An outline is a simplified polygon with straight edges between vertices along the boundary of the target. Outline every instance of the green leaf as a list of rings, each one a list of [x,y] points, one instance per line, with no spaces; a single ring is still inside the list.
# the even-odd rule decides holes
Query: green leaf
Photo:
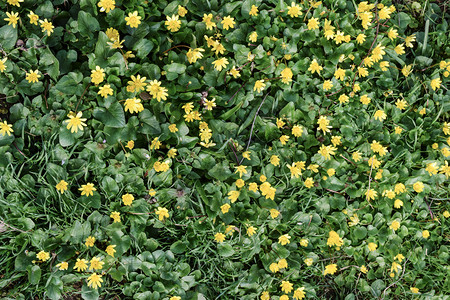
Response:
[[[152,115],[150,111],[148,109],[144,109],[144,111],[140,112],[138,116],[140,120],[142,122],[142,126],[139,131],[145,134],[155,135],[159,135],[161,132],[160,124],[154,115]]]
[[[105,126],[116,128],[122,128],[126,126],[125,115],[122,106],[118,101],[114,101],[108,108],[97,107],[94,109],[93,116],[97,119],[101,121]]]
[[[56,80],[59,75],[59,62],[58,60],[48,48],[46,48],[41,56],[39,63],[40,66],[43,66],[42,71],[46,71],[49,75],[49,76],[55,80]]]
[[[18,36],[18,28],[12,28],[14,27],[10,25],[6,25],[0,28],[0,47],[7,51],[12,49],[15,47]]]
[[[34,285],[36,285],[39,283],[41,276],[41,272],[42,274],[40,267],[37,265],[35,265],[28,269],[28,278],[30,283]]]
[[[119,192],[119,188],[115,180],[112,178],[108,176],[105,176],[102,180],[102,187],[106,193],[110,196]]]
[[[87,284],[82,285],[81,296],[84,300],[97,300],[99,297],[98,289],[94,289],[87,286]]]
[[[180,254],[185,252],[187,248],[187,246],[184,242],[180,241],[176,241],[178,242],[173,243],[170,248],[171,251],[176,254]]]
[[[398,20],[399,27],[403,29],[406,29],[409,24],[410,24],[411,20],[410,16],[404,12],[399,12],[397,16]]]
[[[95,17],[94,17],[90,14],[83,11],[79,11],[78,18],[78,28],[80,32],[81,35],[87,37],[91,39],[94,37],[93,33],[101,29],[99,23]]]
[[[224,243],[220,243],[219,245],[218,243],[218,251],[219,255],[224,257],[228,257],[232,256],[235,252],[232,246],[228,244]]]
[[[135,44],[133,48],[134,51],[137,51],[136,56],[140,58],[144,58],[147,57],[150,52],[153,48],[154,47],[154,43],[151,41],[146,39],[142,39],[142,40]]]

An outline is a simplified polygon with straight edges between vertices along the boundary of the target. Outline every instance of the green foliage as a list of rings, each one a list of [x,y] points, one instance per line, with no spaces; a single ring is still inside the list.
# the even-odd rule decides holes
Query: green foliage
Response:
[[[106,13],[99,8],[109,1],[85,0],[24,1],[8,0],[0,2],[0,246],[0,297],[22,299],[109,299],[264,299],[267,292],[273,299],[300,298],[335,299],[445,299],[448,288],[449,220],[450,94],[447,87],[450,69],[449,8],[443,1],[413,2],[378,1],[369,7],[353,1],[202,1],[115,1],[115,8]],[[87,270],[76,271],[77,259],[87,259]],[[103,278],[98,289],[91,283],[94,272]],[[104,263],[101,269],[91,268],[94,256]],[[32,25],[31,11],[42,21]],[[18,13],[20,20],[11,23],[11,13]],[[372,16],[365,29],[363,15]],[[285,280],[293,284],[293,290],[285,289]],[[136,27],[132,18],[141,17]],[[88,184],[95,188],[89,196]]]

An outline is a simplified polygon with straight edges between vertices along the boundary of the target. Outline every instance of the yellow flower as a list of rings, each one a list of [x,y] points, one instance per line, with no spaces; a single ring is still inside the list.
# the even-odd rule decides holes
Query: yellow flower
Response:
[[[388,32],[387,31],[388,37],[391,41],[395,39],[396,37],[397,39],[398,34],[397,30],[393,28],[390,28]]]
[[[26,72],[26,80],[30,83],[35,83],[39,81],[38,78],[39,78],[42,76],[37,73],[40,72],[36,69],[35,71],[31,70],[30,69],[30,73]]]
[[[144,110],[144,108],[142,104],[140,99],[136,98],[130,98],[125,100],[125,112],[128,111],[131,113],[138,113]]]
[[[331,81],[332,80],[325,80],[323,84],[323,90],[326,91],[327,91],[333,87],[333,85]]]
[[[401,44],[397,45],[394,49],[394,51],[398,54],[396,55],[401,55],[405,53],[403,44]]]
[[[219,243],[222,243],[225,239],[225,235],[222,233],[216,233],[214,237],[214,240]]]
[[[62,180],[56,185],[56,189],[62,194],[67,190],[68,184],[66,181]]]
[[[100,7],[100,11],[103,12],[109,13],[112,9],[113,11],[115,7],[115,0],[100,0],[97,5]]]
[[[345,77],[345,70],[341,68],[340,68],[336,69],[336,70],[334,74],[334,78],[335,77],[340,80],[343,81]]]
[[[304,291],[305,289],[305,287],[300,287],[296,289],[293,294],[293,298],[297,300],[300,300],[305,298],[306,296]]]
[[[261,294],[260,299],[263,300],[270,300],[270,297],[269,292],[265,291]]]
[[[46,18],[42,21],[43,20],[39,20],[39,23],[41,23],[42,32],[47,32],[47,35],[50,36],[53,31],[54,27],[52,23],[53,22],[49,22]]]
[[[369,244],[368,242],[368,247],[369,251],[375,251],[377,249],[378,245],[372,242],[370,242]]]
[[[168,127],[170,131],[170,132],[174,133],[178,131],[178,129],[176,125],[177,124],[172,124],[168,126]]]
[[[128,17],[125,17],[126,25],[128,25],[132,28],[137,28],[141,22],[142,17],[140,16],[138,16],[138,12],[136,11],[132,12],[134,13],[128,13]]]
[[[215,69],[220,72],[224,68],[229,64],[228,59],[224,57],[219,59],[218,59],[212,62],[212,65],[213,63]]]
[[[167,90],[168,92],[167,88],[159,86],[161,85],[161,82],[157,80],[152,80],[149,85],[148,84],[146,90],[152,95],[153,99],[156,99],[159,103],[161,100],[166,100],[168,95]]]
[[[422,237],[426,239],[430,236],[430,234],[428,230],[423,230],[422,233]]]
[[[81,191],[81,196],[86,195],[86,197],[93,196],[93,191],[96,191],[96,189],[92,183],[87,183],[86,185],[82,185],[81,188],[77,189]]]
[[[113,41],[119,40],[119,33],[116,29],[112,28],[108,28],[106,31],[106,34],[109,39]]]
[[[30,20],[30,24],[37,25],[38,25],[39,16],[33,13],[35,12],[31,11],[30,12],[28,15],[28,16]]]
[[[167,209],[162,207],[158,207],[156,211],[155,212],[156,215],[158,215],[159,220],[162,221],[165,219],[163,218],[169,218],[169,214]]]
[[[297,17],[303,14],[301,10],[301,7],[294,2],[293,3],[292,1],[291,6],[286,7],[288,8],[288,10],[287,14],[292,18]]]
[[[134,147],[134,142],[135,141],[132,140],[128,141],[125,147],[129,148],[131,151]]]
[[[304,185],[308,188],[310,188],[314,186],[314,180],[310,177],[309,177],[304,181]]]
[[[293,290],[293,284],[288,281],[282,281],[281,285],[280,285],[282,292],[289,293]]]
[[[343,245],[343,241],[342,239],[337,232],[333,231],[331,231],[330,230],[329,235],[327,242],[327,245],[331,247],[333,246],[340,247]]]
[[[277,218],[280,213],[278,210],[274,209],[270,209],[270,214],[272,219],[273,219]]]
[[[369,73],[367,70],[367,68],[363,67],[358,67],[358,73],[360,77],[367,77]]]
[[[127,91],[130,92],[139,92],[144,89],[147,84],[145,81],[146,81],[146,77],[142,77],[138,74],[137,76],[131,75],[131,81],[128,81]]]
[[[415,34],[412,35],[405,38],[405,42],[406,46],[412,48],[413,46],[412,42],[414,42],[416,38],[415,35]]]
[[[270,163],[275,166],[279,166],[280,159],[279,158],[277,155],[272,155],[270,159]]]
[[[37,259],[38,259],[44,262],[48,260],[50,257],[50,256],[49,252],[41,251],[40,252],[36,254]]]
[[[288,263],[287,263],[286,259],[281,259],[279,260],[277,266],[278,264],[279,269],[284,269],[288,267]]]
[[[373,200],[377,197],[377,193],[376,191],[372,189],[368,189],[365,194],[365,195],[368,201],[369,200]]]
[[[363,265],[360,267],[360,271],[365,274],[367,274],[368,270],[365,265]]]
[[[429,163],[425,169],[428,172],[430,176],[435,175],[437,174],[439,169],[436,163],[434,161],[433,163]]]
[[[415,294],[419,293],[419,289],[415,287],[410,287],[411,292]]]
[[[398,208],[397,209],[402,207],[403,205],[403,201],[402,201],[398,199],[396,199],[394,203],[394,208]]]
[[[251,236],[255,234],[256,232],[256,228],[253,226],[251,226],[247,228],[247,235]]]
[[[104,78],[104,69],[103,69],[98,66],[96,66],[96,69],[91,71],[91,81],[96,85],[97,85],[102,82],[103,82]]]
[[[308,258],[304,259],[304,261],[307,266],[311,266],[313,263],[313,259],[311,258]]]
[[[308,240],[306,239],[301,239],[300,241],[300,245],[303,247],[307,247],[308,245]]]
[[[166,16],[166,18],[165,25],[168,27],[166,28],[172,32],[176,32],[179,31],[181,24],[181,22],[178,15],[172,15],[172,17]]]
[[[93,288],[96,289],[99,287],[101,287],[101,282],[103,282],[102,275],[101,275],[94,273],[88,277],[88,286]]]
[[[132,206],[131,205],[134,199],[134,196],[128,193],[123,195],[122,196],[122,200],[124,205],[128,206]]]
[[[334,155],[336,150],[337,150],[336,148],[330,145],[331,146],[326,146],[322,144],[318,152],[320,154],[327,160],[331,159],[331,155]]]
[[[179,16],[184,17],[187,13],[188,12],[186,8],[180,5],[178,5],[178,10],[177,12]]]
[[[430,85],[434,91],[439,88],[442,82],[440,78],[439,77],[434,79],[433,78],[430,82]]]
[[[308,71],[311,71],[311,74],[314,74],[314,72],[318,72],[316,73],[320,74],[320,71],[323,70],[323,67],[319,65],[316,59],[314,59],[311,63],[308,69]]]
[[[7,0],[8,4],[11,5],[15,6],[20,7],[20,2],[24,2],[24,0]]]
[[[14,12],[11,13],[7,12],[6,11],[7,18],[4,18],[4,20],[9,22],[8,25],[12,25],[14,29],[15,28],[19,19],[19,14]]]
[[[114,211],[112,213],[111,211],[110,218],[114,219],[113,220],[113,223],[120,222],[121,222],[120,216],[120,212]]]
[[[246,167],[247,166],[242,165],[238,165],[240,166],[235,167],[236,169],[235,173],[239,173],[239,177],[242,177],[243,174],[247,174]]]
[[[86,237],[85,244],[88,248],[89,247],[93,247],[96,240],[95,237],[89,236],[87,239]]]
[[[236,202],[240,194],[240,192],[238,191],[231,190],[233,191],[229,191],[227,195],[229,196],[227,197],[231,200],[231,204],[232,203]]]
[[[253,91],[257,91],[258,93],[262,91],[265,88],[266,84],[265,85],[264,80],[257,80],[254,85]]]
[[[87,269],[88,265],[87,266],[88,261],[84,259],[78,259],[77,257],[77,260],[75,264],[74,269],[78,271],[79,272],[85,271]]]
[[[228,213],[229,210],[231,206],[227,203],[221,206],[221,210],[223,214]]]
[[[170,158],[174,158],[177,154],[177,149],[173,148],[169,150],[167,154],[168,157]]]
[[[330,132],[330,128],[332,128],[333,127],[329,126],[330,120],[326,119],[328,118],[324,116],[320,116],[317,122],[317,123],[319,126],[318,131],[319,129],[323,131],[323,133]]]
[[[174,296],[169,299],[170,300],[181,300],[181,297],[177,296]]]
[[[187,57],[190,64],[195,63],[197,60],[202,58],[203,56],[202,52],[206,51],[202,48],[197,48],[193,49],[191,48],[186,54]]]
[[[106,253],[111,256],[114,257],[114,254],[116,251],[114,248],[117,246],[115,245],[108,245],[106,249],[105,250]]]
[[[366,35],[361,33],[362,34],[360,34],[356,37],[356,41],[360,44],[361,44],[365,41]]]
[[[280,268],[279,267],[278,263],[272,263],[269,267],[270,271],[273,273],[274,273],[278,272]]]
[[[449,218],[450,216],[450,212],[449,211],[445,211],[444,210],[443,215],[445,218]]]
[[[212,20],[213,16],[212,14],[204,14],[203,17],[202,23],[203,22],[205,23],[208,30],[213,28],[217,26],[216,25]]]
[[[98,94],[102,96],[103,98],[107,98],[109,94],[110,95],[113,95],[113,90],[110,86],[109,84],[105,84],[105,85],[99,88]]]
[[[400,228],[400,222],[399,222],[396,220],[392,221],[392,222],[389,228],[394,230],[395,231]]]
[[[386,115],[384,111],[382,110],[377,110],[374,115],[375,120],[379,120],[381,122],[386,119]]]
[[[337,270],[337,264],[330,264],[326,266],[323,274],[324,276],[328,274],[334,275]]]
[[[296,137],[301,137],[303,132],[303,127],[298,125],[294,125],[292,128],[292,135],[294,135]]]
[[[249,188],[248,186],[249,191],[256,192],[254,193],[258,192],[258,187],[257,183],[253,182],[251,183],[249,183]]]
[[[393,258],[396,259],[400,261],[401,263],[404,258],[405,258],[404,255],[400,254],[397,255]]]
[[[289,139],[289,136],[285,135],[283,135],[280,137],[280,141],[282,145],[285,145]]]
[[[257,16],[258,14],[258,8],[254,5],[253,4],[249,12],[250,17],[251,16]]]
[[[223,27],[223,29],[228,30],[230,28],[234,28],[234,24],[235,24],[234,20],[235,19],[230,16],[225,16],[227,17],[224,17],[221,23],[222,23]]]
[[[4,57],[4,58],[0,60],[0,73],[2,73],[6,70],[6,66],[5,64],[7,60],[7,57]]]
[[[424,185],[421,181],[417,181],[417,182],[413,184],[413,187],[414,191],[418,192],[416,193],[421,193],[424,189]]]
[[[284,246],[285,245],[290,243],[290,238],[292,237],[287,234],[280,236],[278,240],[278,244],[279,243]]]
[[[97,270],[102,269],[104,262],[100,260],[101,259],[97,257],[93,257],[90,262],[90,265],[89,270]]]
[[[332,136],[331,143],[332,141],[333,146],[338,146],[342,144],[341,139],[343,137],[339,136]]]
[[[309,30],[314,30],[319,28],[319,23],[317,18],[312,17],[312,18],[308,20],[308,22],[307,26]]]
[[[356,151],[352,153],[352,159],[356,162],[360,161],[362,156],[361,157],[361,153],[358,151]]]
[[[402,71],[401,69],[403,75],[406,77],[410,76],[409,75],[412,71],[412,65],[405,65],[402,69]]]
[[[56,267],[60,270],[67,270],[68,268],[68,263],[66,262],[62,262],[56,265]]]

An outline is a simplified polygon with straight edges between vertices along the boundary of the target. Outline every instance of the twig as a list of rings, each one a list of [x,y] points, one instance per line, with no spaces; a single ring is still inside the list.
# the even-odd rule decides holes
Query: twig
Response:
[[[351,161],[341,154],[339,155],[347,161],[354,165],[356,167],[358,166],[353,162]]]
[[[228,102],[232,100],[243,87],[244,86],[246,82],[244,82],[241,86],[233,95],[227,102],[226,100],[226,104],[228,104]]]
[[[83,97],[87,91],[91,84],[92,83],[89,83],[82,94],[77,104],[75,109],[75,113],[77,113],[78,107]]]
[[[13,142],[14,147],[18,150],[18,152],[26,158],[28,158],[17,146],[15,142]]]
[[[174,46],[163,52],[163,54],[164,54],[173,49],[181,47],[185,47],[190,49],[192,48],[186,45],[176,45],[178,46]]]
[[[259,112],[269,93],[269,91],[268,91],[265,96],[261,102],[261,103],[258,108],[255,114],[255,116],[252,122],[252,124],[249,139],[247,144],[246,151],[247,151],[250,145],[253,131],[255,122]]]
[[[2,218],[0,221],[0,225],[4,225],[15,231],[21,232],[22,233],[26,233],[30,231],[25,231],[12,226],[4,222]]]
[[[388,289],[400,281],[404,275],[405,271],[406,261],[407,263],[408,259],[407,257],[403,266],[403,269],[402,274],[397,281],[396,281],[387,287],[383,292],[383,296],[382,300],[383,299],[385,298],[385,294]]]

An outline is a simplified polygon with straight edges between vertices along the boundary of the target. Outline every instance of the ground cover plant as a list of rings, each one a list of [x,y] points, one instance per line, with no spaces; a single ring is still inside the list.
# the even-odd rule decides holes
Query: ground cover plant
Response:
[[[181,0],[177,1],[63,0],[0,0],[0,297],[7,299],[304,299],[447,299],[450,293],[449,258],[450,94],[448,87],[450,70],[449,3],[444,1],[257,1]]]

